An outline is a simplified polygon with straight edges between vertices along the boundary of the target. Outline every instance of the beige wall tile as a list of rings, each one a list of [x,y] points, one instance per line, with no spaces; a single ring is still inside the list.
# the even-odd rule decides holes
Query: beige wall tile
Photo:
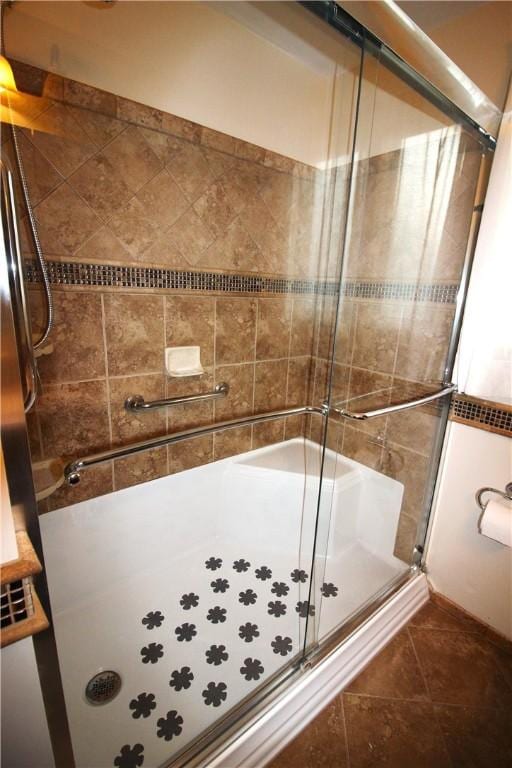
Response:
[[[299,437],[303,437],[306,433],[307,427],[309,423],[308,421],[309,417],[303,416],[294,416],[285,418],[285,432],[284,439],[287,440]]]
[[[240,298],[236,299],[226,298],[218,298],[216,305],[216,364],[237,363],[249,361],[253,361],[255,357],[255,344],[257,303],[255,299],[249,298]]]
[[[62,176],[67,177],[96,152],[98,148],[63,104],[54,103],[34,121],[34,130],[25,134],[30,140],[58,171]]]
[[[111,116],[102,114],[93,110],[81,107],[67,105],[66,109],[74,118],[77,123],[82,127],[89,137],[98,147],[102,147],[123,131],[126,126],[123,122]]]
[[[290,358],[288,362],[287,388],[286,407],[292,407],[304,406],[309,403],[310,393],[311,361],[311,357],[301,357],[299,358]]]
[[[209,424],[213,421],[213,401],[203,401],[173,406],[168,409],[168,423],[170,432],[175,432]],[[166,397],[175,397],[213,392],[214,386],[213,368],[206,368],[204,374],[200,376],[178,378],[166,377]]]
[[[217,366],[215,370],[215,385],[225,381],[229,386],[229,394],[224,398],[215,401],[215,421],[222,421],[252,414],[254,397],[254,363],[233,365]]]
[[[314,351],[312,347],[315,323],[316,299],[311,299],[293,298],[293,305],[290,356],[312,355]]]
[[[64,183],[35,207],[34,213],[39,227],[39,234],[44,251],[47,256],[58,255],[68,256],[72,254],[102,225],[102,221],[92,209],[74,192],[68,184]]]
[[[373,436],[347,425],[344,429],[342,454],[350,458],[378,471],[382,471],[382,449],[381,445],[377,444]]]
[[[162,371],[164,363],[163,354],[164,344],[163,297],[155,295],[107,294],[104,299],[108,368],[110,375],[121,375]]]
[[[103,221],[108,221],[112,215],[122,208],[132,196],[132,191],[125,183],[116,165],[110,162],[103,153],[98,153],[82,165],[69,178],[69,183],[72,187],[91,207]]]
[[[170,472],[174,473],[179,472],[209,463],[213,460],[213,435],[209,435],[203,437],[195,438],[177,443],[169,447],[169,456]]]
[[[419,521],[423,512],[427,481],[429,473],[429,459],[426,457],[388,441],[387,446],[383,453],[383,464],[382,471],[386,474],[402,483],[404,487],[404,491],[402,503],[402,512]]]
[[[137,191],[161,170],[162,164],[148,144],[139,129],[134,126],[129,126],[120,134],[104,149],[103,154],[111,164],[115,166],[125,183],[133,193]]]
[[[427,382],[439,382],[443,380],[444,369],[454,312],[453,308],[442,308],[427,304],[412,304],[404,309],[404,320],[400,334],[396,367],[396,373],[403,378]]]
[[[116,116],[117,100],[115,95],[88,85],[72,80],[64,79],[64,88],[63,95],[64,101],[74,105],[92,109],[106,115]]]
[[[214,461],[235,455],[246,452],[251,450],[251,435],[252,437],[251,425],[244,427],[217,432],[214,436]]]
[[[213,366],[214,360],[215,299],[215,298],[195,296],[167,296],[165,300],[166,320],[166,346],[201,346],[201,361],[204,366]]]
[[[43,448],[45,458],[59,457],[75,459],[95,451],[106,450],[110,445],[110,434],[108,414],[106,384],[103,380],[78,383],[46,385],[38,402],[38,414],[41,427]]]
[[[255,376],[254,409],[256,413],[261,413],[280,409],[286,407],[286,385],[287,381],[288,359],[262,362],[255,363]]]
[[[105,376],[105,360],[103,334],[101,296],[94,293],[74,293],[67,291],[53,291],[54,325],[51,334],[51,341],[53,348],[51,354],[41,356],[38,360],[38,367],[43,382],[58,382],[99,378]]]
[[[284,419],[279,419],[279,420],[253,425],[253,437],[252,448],[255,449],[281,442],[284,438],[284,428],[285,424]]]
[[[190,266],[198,266],[203,263],[205,250],[213,243],[213,235],[193,209],[189,208],[169,229],[167,233],[170,240],[177,249],[183,256]]]
[[[217,180],[207,188],[207,190],[194,202],[194,209],[197,214],[203,221],[210,231],[218,236],[224,232],[236,217],[236,212],[230,202],[226,189],[221,180]]]
[[[292,303],[289,299],[282,299],[258,299],[258,306],[256,349],[256,358],[262,360],[287,357],[289,353]]]
[[[355,328],[354,345],[352,364],[358,367],[393,374],[401,319],[401,307],[383,302],[378,303],[358,304]]]
[[[143,205],[147,215],[151,219],[158,225],[166,229],[174,224],[189,207],[188,202],[168,171],[164,169],[142,187],[137,194],[137,198]]]
[[[83,501],[113,492],[112,471],[112,467],[110,462],[107,463],[90,468],[83,472],[82,471],[80,483],[73,486],[63,485],[52,494],[48,499],[48,505],[50,510],[54,510]]]
[[[165,476],[167,473],[167,451],[166,446],[136,455],[120,459],[114,461],[114,489],[118,490],[129,487]]]
[[[133,412],[125,410],[125,401],[129,396],[142,395],[147,402],[165,398],[165,387],[163,374],[150,375],[109,378],[111,424],[112,428],[112,445],[124,445],[166,434],[166,409],[160,409],[151,411]]]
[[[32,205],[36,205],[58,186],[62,183],[63,177],[26,136],[24,132],[18,132],[18,142],[23,162]],[[13,178],[15,190],[15,197],[19,210],[24,209],[22,192],[17,174],[13,173]],[[12,143],[9,139],[2,147],[2,151],[10,161],[10,167],[15,169],[15,164]],[[3,124],[1,134],[8,136],[8,131],[4,130]]]

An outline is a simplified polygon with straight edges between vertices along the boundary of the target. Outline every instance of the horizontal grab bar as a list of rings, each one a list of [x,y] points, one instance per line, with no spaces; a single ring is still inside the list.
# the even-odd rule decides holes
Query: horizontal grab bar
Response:
[[[419,406],[434,401],[454,392],[457,388],[457,384],[450,384],[438,391],[422,397],[396,404],[362,412],[353,411],[332,406],[330,410],[346,418],[356,420],[367,420],[381,416],[395,413]]]
[[[326,415],[325,409],[312,406],[301,406],[298,407],[251,416],[242,417],[235,420],[220,422],[206,426],[187,430],[118,448],[97,453],[71,462],[64,469],[64,477],[69,485],[75,485],[79,483],[81,478],[80,473],[84,470],[96,465],[104,463],[110,460],[122,458],[148,450],[173,444],[190,438],[208,435],[220,430],[232,429],[249,424],[255,424],[290,416],[311,414]]]
[[[229,393],[229,384],[223,382],[216,385],[214,391],[210,392],[193,395],[181,396],[171,398],[145,402],[143,395],[132,395],[127,398],[125,402],[125,410],[135,412],[149,410],[179,405],[184,403],[188,403],[223,398]]]

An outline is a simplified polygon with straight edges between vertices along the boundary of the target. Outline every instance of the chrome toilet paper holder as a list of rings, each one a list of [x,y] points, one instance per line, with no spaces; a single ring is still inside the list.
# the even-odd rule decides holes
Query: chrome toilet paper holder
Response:
[[[482,500],[483,495],[486,493],[494,493],[507,500],[512,501],[512,481],[505,486],[505,490],[502,491],[493,487],[483,487],[479,489],[475,495],[476,502],[481,511],[484,512],[488,501],[484,502]]]

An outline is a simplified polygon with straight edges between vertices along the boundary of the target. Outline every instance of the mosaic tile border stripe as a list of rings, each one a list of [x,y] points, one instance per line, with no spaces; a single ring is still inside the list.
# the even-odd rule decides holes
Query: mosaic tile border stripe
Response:
[[[459,287],[459,283],[431,284],[374,282],[356,281],[344,284],[344,295],[356,298],[385,299],[398,299],[416,301],[424,301],[448,304],[452,304],[456,302]]]
[[[478,428],[512,437],[512,408],[509,410],[502,406],[485,401],[463,395],[457,395],[452,399],[450,419]]]
[[[270,278],[258,276],[207,272],[172,270],[155,268],[64,262],[48,262],[48,270],[51,283],[57,285],[98,286],[224,292],[233,293],[265,293],[334,294],[338,291],[334,282],[280,278]],[[26,264],[26,275],[29,283],[41,283],[41,274],[36,262],[32,261]]]
[[[144,267],[48,261],[48,270],[51,283],[57,285],[94,286],[223,292],[232,293],[255,293],[337,295],[339,286],[333,281],[263,277],[251,275],[239,275],[208,272],[175,270]],[[353,281],[343,284],[343,295],[353,298],[413,300],[450,304],[455,302],[458,289],[458,284],[442,284],[388,283]],[[41,283],[41,274],[35,260],[26,263],[26,276],[29,283]]]

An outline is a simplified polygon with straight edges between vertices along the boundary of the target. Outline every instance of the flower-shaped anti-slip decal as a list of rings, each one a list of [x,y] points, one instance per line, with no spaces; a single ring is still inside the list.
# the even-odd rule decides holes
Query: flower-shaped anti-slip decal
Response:
[[[172,710],[167,712],[166,716],[158,719],[157,724],[157,736],[166,740],[169,741],[174,737],[180,735],[183,729],[183,719],[176,710]]]
[[[212,645],[205,653],[207,663],[217,666],[223,662],[228,660],[228,654],[224,645]]]
[[[254,680],[258,680],[264,672],[264,669],[261,663],[258,659],[246,658],[244,661],[244,665],[240,669],[240,673],[244,676],[245,680],[249,681]]]
[[[229,583],[227,579],[219,578],[211,582],[211,586],[214,593],[225,593],[229,588]]]
[[[227,613],[226,609],[222,608],[218,606],[213,607],[215,608],[209,609],[206,619],[214,624],[221,623],[225,622]]]
[[[218,569],[222,566],[222,559],[220,558],[212,557],[205,561],[205,565],[207,569],[214,571]]]
[[[184,610],[189,610],[193,607],[197,607],[199,600],[199,596],[194,593],[187,593],[182,596],[180,600],[180,604]]]
[[[315,605],[309,605],[309,601],[298,601],[295,610],[299,614],[300,618],[307,618],[308,613],[310,617],[315,615]]]
[[[233,569],[238,572],[240,573],[245,572],[249,569],[251,564],[247,561],[242,558],[233,562]]]
[[[285,597],[289,593],[290,587],[283,582],[274,582],[270,591],[278,597]]]
[[[142,663],[146,664],[149,663],[153,664],[157,663],[159,659],[163,656],[163,647],[161,644],[151,643],[147,646],[142,648],[140,652],[142,659]]]
[[[294,569],[290,575],[292,580],[296,583],[305,583],[308,578],[308,574],[302,569]]]
[[[259,633],[257,625],[247,622],[247,623],[239,627],[239,637],[243,639],[246,642],[253,642],[254,638],[258,637],[260,633]]]
[[[138,695],[136,699],[132,699],[129,704],[129,708],[133,711],[132,716],[135,720],[141,717],[145,718],[149,717],[151,713],[156,707],[155,695],[150,693],[149,694],[144,692]]]
[[[207,705],[212,705],[216,707],[220,706],[223,701],[227,698],[227,686],[224,682],[217,683],[211,682],[207,684],[206,689],[202,691],[202,695],[204,698],[204,703]]]
[[[246,590],[239,593],[239,602],[246,606],[255,604],[257,599],[257,595],[251,588]]]
[[[288,637],[283,637],[279,635],[271,642],[271,646],[275,654],[280,654],[281,656],[285,656],[292,651],[292,639]]]
[[[327,598],[330,597],[336,597],[338,593],[338,587],[331,583],[324,583],[321,589],[322,595]]]
[[[180,642],[186,641],[187,642],[191,641],[193,637],[197,634],[196,626],[193,624],[189,624],[187,622],[175,628],[175,633],[177,636],[177,640]]]
[[[194,679],[194,676],[190,670],[190,667],[186,666],[179,669],[181,670],[176,670],[171,673],[171,678],[169,682],[169,685],[174,688],[176,692],[186,689],[190,688],[192,680]]]
[[[160,611],[151,611],[142,619],[142,623],[149,630],[160,627],[163,622],[165,617],[163,615]]]
[[[117,768],[140,768],[144,762],[144,754],[143,756],[144,748],[142,744],[136,744],[132,747],[129,745],[125,745],[121,748],[120,753],[114,760],[114,765]]]
[[[262,567],[255,569],[256,578],[263,581],[270,579],[272,577],[272,573],[271,569],[266,566],[260,566]]]
[[[278,600],[274,601],[270,601],[268,604],[268,614],[272,616],[278,617],[282,616],[286,614],[286,605],[282,602]]]

